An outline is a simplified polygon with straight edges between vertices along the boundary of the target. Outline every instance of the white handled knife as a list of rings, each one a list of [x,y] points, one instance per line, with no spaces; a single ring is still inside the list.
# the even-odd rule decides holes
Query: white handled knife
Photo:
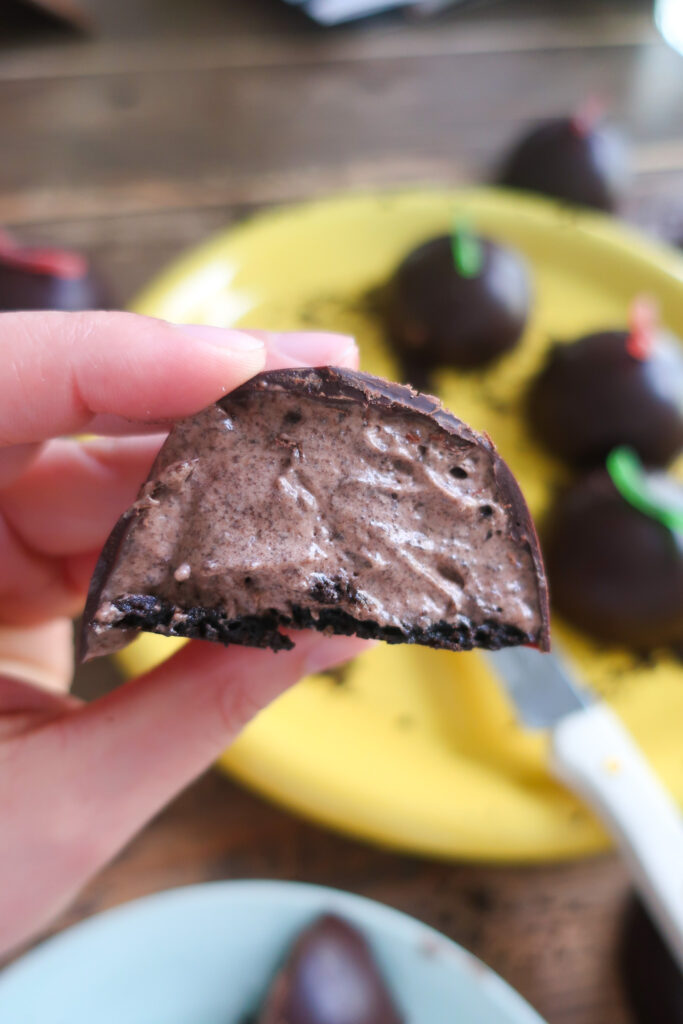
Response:
[[[530,648],[521,647],[486,653],[486,659],[515,705],[520,719],[527,727],[551,729],[551,753],[550,768],[553,774],[589,805],[619,846],[637,889],[683,970],[683,818],[630,735],[607,705],[593,698],[573,677],[568,664],[556,654],[542,654]]]

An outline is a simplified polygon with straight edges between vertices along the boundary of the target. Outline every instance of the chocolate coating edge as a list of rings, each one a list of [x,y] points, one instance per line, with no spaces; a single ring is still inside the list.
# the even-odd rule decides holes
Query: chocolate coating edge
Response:
[[[121,516],[112,530],[99,556],[91,579],[78,635],[76,655],[79,664],[88,659],[88,646],[89,626],[98,608],[102,590],[120,549],[131,525],[139,513],[135,511],[131,514],[129,510]]]

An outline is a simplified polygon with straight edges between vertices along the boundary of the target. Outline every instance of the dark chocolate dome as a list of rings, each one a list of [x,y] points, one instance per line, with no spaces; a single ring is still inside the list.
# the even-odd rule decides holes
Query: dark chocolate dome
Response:
[[[617,207],[628,178],[628,164],[625,140],[615,129],[604,123],[583,126],[578,118],[562,117],[544,121],[535,126],[514,145],[504,162],[497,178],[498,183],[507,187],[538,193],[571,203],[611,212]]]
[[[683,643],[683,536],[635,508],[622,497],[605,469],[599,469],[582,478],[559,496],[548,518],[544,549],[554,607],[571,623],[598,639],[644,651],[660,647],[680,648]]]
[[[286,963],[276,977],[256,1024],[403,1024],[404,1019],[383,979],[368,942],[358,930],[341,918],[329,913],[316,921],[299,935]]]
[[[76,253],[51,249],[24,248],[8,244],[3,238],[0,242],[0,311],[35,310],[53,310],[74,311],[106,307],[110,304],[104,287],[83,256]]]
[[[429,367],[439,366],[476,367],[489,362],[513,348],[521,338],[527,320],[531,292],[529,276],[525,262],[516,251],[485,239],[476,239],[481,251],[481,266],[474,275],[468,276],[459,271],[454,260],[451,237],[443,236],[426,242],[409,254],[393,275],[386,294],[386,319],[390,338],[394,346],[405,359]]]
[[[656,331],[649,354],[642,356],[631,354],[628,331],[605,331],[582,337],[574,342],[558,344],[551,350],[545,365],[530,387],[527,406],[531,425],[538,440],[553,453],[575,465],[590,466],[602,463],[612,447],[628,444],[650,465],[666,465],[683,448],[683,351],[676,340],[664,331]]]

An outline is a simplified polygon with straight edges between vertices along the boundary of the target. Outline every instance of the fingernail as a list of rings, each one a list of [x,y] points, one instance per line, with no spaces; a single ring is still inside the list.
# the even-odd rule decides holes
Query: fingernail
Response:
[[[268,344],[269,353],[288,361],[288,365],[334,365],[338,363],[349,362],[356,350],[356,344],[353,337],[346,335],[318,332],[298,333],[270,333]]]
[[[305,659],[305,668],[306,674],[315,674],[351,660],[365,651],[375,646],[375,642],[362,640],[356,637],[334,636],[330,637],[317,637]]]
[[[253,352],[265,349],[265,341],[257,335],[230,328],[224,328],[207,325],[181,324],[172,324],[172,326],[193,339],[215,347],[226,349],[236,352]]]

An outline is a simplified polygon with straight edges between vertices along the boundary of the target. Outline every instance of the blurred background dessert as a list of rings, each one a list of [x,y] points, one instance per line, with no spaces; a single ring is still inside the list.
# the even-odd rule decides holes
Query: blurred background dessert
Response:
[[[496,181],[504,187],[534,192],[573,204],[610,212],[616,211],[626,188],[629,172],[627,142],[617,129],[601,120],[600,104],[587,101],[583,108],[568,116],[545,119],[534,125],[515,142],[504,159]]]
[[[0,237],[0,311],[55,309],[70,311],[108,307],[113,304],[104,286],[90,266],[86,257],[77,252],[36,246],[24,246],[5,232]]]
[[[531,297],[531,281],[522,256],[511,249],[477,235],[468,224],[455,222],[452,233],[426,242],[406,256],[389,281],[383,299],[389,344],[401,355],[407,378],[418,383],[436,366],[471,368],[486,365],[519,343],[526,324]]]
[[[683,445],[683,355],[680,342],[656,324],[656,314],[636,301],[632,308],[632,325],[630,329],[601,331],[552,347],[544,366],[531,383],[528,396],[528,412],[534,433],[540,444],[571,464],[586,467],[602,462],[612,449],[620,445],[630,445],[649,465],[666,465],[679,454]]]

